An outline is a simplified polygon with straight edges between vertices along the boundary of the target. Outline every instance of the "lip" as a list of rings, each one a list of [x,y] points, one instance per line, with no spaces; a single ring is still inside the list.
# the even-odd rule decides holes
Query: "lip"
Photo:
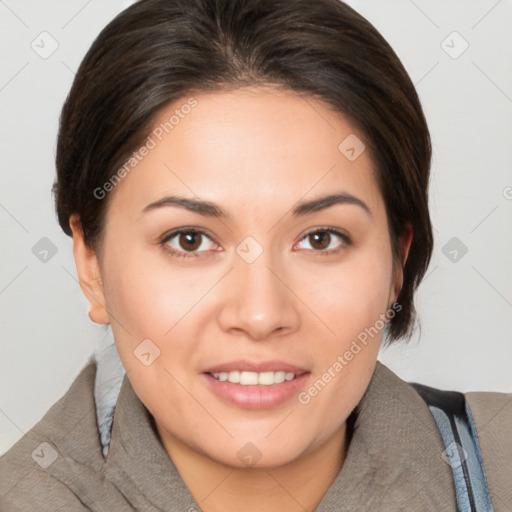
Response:
[[[272,371],[283,371],[293,373],[299,376],[307,372],[307,370],[292,364],[279,360],[261,361],[257,361],[246,359],[240,359],[215,365],[204,370],[204,373],[215,373],[237,371],[265,372]]]
[[[279,406],[298,394],[309,378],[310,372],[300,367],[281,361],[262,361],[258,362],[245,359],[215,365],[210,367],[201,374],[208,389],[220,399],[228,403],[244,409],[260,410]],[[220,381],[214,378],[210,373],[216,373],[236,371],[250,371],[254,372],[277,371],[293,372],[297,376],[292,380],[267,386],[257,385],[245,385],[235,384],[228,381]]]

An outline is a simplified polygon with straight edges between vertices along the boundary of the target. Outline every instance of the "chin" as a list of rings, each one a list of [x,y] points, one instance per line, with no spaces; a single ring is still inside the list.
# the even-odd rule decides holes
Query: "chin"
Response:
[[[217,443],[214,450],[208,450],[204,452],[207,457],[230,468],[237,469],[269,469],[283,466],[292,462],[305,454],[305,450],[296,443],[297,439],[294,439],[294,446],[283,446],[283,442],[271,442],[263,440],[247,441],[241,441],[237,439],[233,439],[230,443],[219,444],[222,447],[220,452],[216,451]]]

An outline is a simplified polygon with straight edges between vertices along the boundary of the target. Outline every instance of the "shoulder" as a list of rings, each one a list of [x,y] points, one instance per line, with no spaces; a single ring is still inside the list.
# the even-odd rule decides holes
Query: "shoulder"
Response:
[[[475,424],[488,483],[491,496],[497,503],[501,503],[507,510],[512,509],[512,393],[484,392],[467,392],[465,396]]]
[[[459,466],[463,468],[463,476],[466,483],[470,480],[468,487],[475,498],[480,499],[484,490],[497,510],[502,506],[507,507],[503,510],[512,510],[512,439],[512,393],[485,392],[481,391],[463,393],[456,391],[447,391],[415,383],[410,383],[431,408],[445,443],[447,460],[452,467],[457,483]],[[449,450],[454,442],[460,445],[468,459],[459,459],[461,451]]]
[[[456,481],[462,476],[466,482],[471,481],[468,486],[475,499],[480,499],[484,491],[497,510],[502,506],[507,510],[512,510],[512,437],[512,394],[493,392],[470,392],[466,393],[442,390],[415,383],[410,383],[414,388],[430,406],[445,442],[447,459],[452,467]],[[460,451],[449,450],[454,442],[460,445],[468,459],[459,459]],[[456,475],[460,465],[463,469],[464,475]]]
[[[512,459],[512,393],[484,392],[467,392],[465,396],[475,424],[482,450],[486,452],[497,460],[502,460],[506,458],[510,476],[512,480],[512,465],[509,464]]]
[[[499,437],[501,433],[505,434],[506,432],[510,433],[510,429],[512,425],[512,393],[486,392],[468,392],[464,394],[469,405],[479,432],[487,429],[492,430],[494,435]]]
[[[91,361],[81,372],[64,396],[52,406],[42,419],[9,450],[0,459],[0,509],[15,512],[38,510],[38,511],[69,510],[77,511],[89,510],[79,499],[67,476],[73,473],[75,466],[85,464],[93,468],[99,468],[102,462],[99,438],[96,423],[94,401],[94,380],[97,366]]]

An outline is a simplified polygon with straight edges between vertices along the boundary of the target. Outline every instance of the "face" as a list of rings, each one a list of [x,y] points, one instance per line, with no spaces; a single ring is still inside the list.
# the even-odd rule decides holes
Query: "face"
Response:
[[[363,138],[348,121],[319,101],[301,99],[291,93],[254,89],[242,89],[232,92],[194,94],[194,102],[186,97],[161,111],[139,163],[125,174],[110,193],[101,256],[96,259],[102,282],[97,295],[108,313],[91,313],[92,319],[111,323],[116,345],[134,390],[152,414],[162,438],[171,439],[220,463],[244,467],[244,456],[258,454],[260,467],[282,465],[314,451],[343,428],[347,417],[363,395],[375,366],[383,327],[402,277],[394,270],[384,202],[379,192],[370,156],[353,137]],[[177,108],[180,114],[168,125]]]

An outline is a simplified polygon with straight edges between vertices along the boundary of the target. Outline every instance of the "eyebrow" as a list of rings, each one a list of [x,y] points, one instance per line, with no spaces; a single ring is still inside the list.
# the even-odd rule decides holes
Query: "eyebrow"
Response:
[[[228,219],[230,216],[222,207],[212,202],[181,197],[179,196],[166,196],[146,206],[143,210],[144,213],[150,211],[169,206],[177,206],[207,217],[222,218]],[[292,211],[293,217],[302,216],[325,209],[332,206],[340,204],[356,205],[360,207],[370,216],[372,216],[372,212],[365,202],[353,195],[345,192],[343,192],[324,196],[307,202],[303,202],[294,207]]]

